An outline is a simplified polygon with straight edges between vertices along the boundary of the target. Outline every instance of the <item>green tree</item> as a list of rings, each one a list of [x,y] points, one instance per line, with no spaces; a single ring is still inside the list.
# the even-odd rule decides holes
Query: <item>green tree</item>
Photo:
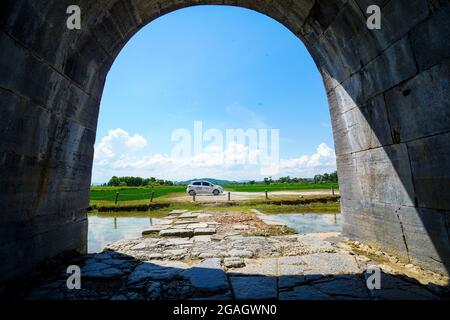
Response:
[[[107,184],[109,186],[119,186],[120,184],[120,180],[117,176],[113,176],[109,181]]]

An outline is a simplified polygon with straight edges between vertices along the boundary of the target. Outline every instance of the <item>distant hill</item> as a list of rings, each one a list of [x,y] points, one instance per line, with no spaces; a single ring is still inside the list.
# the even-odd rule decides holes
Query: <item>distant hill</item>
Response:
[[[104,182],[91,182],[91,186],[100,186],[104,184]]]
[[[197,178],[195,179],[188,180],[182,181],[176,181],[175,184],[180,185],[185,185],[189,184],[194,181],[203,180],[209,181],[210,182],[214,184],[223,185],[233,184],[237,184],[247,182],[245,181],[237,181],[225,180],[210,178]]]

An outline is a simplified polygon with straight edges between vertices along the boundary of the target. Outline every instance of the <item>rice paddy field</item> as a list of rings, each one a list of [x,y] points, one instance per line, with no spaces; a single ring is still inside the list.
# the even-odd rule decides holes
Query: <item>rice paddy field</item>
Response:
[[[114,206],[124,207],[128,206],[149,204],[151,202],[157,203],[160,202],[171,202],[171,198],[185,194],[186,186],[182,185],[177,185],[173,186],[136,187],[117,187],[95,186],[91,187],[90,198],[90,207],[107,206],[105,207]],[[285,191],[320,190],[331,189],[332,184],[326,183],[322,184],[305,183],[301,184],[275,184],[267,185],[263,184],[245,185],[223,185],[226,191],[244,192]],[[332,186],[338,191],[337,183]]]
[[[161,198],[173,193],[178,193],[185,192],[186,186],[157,186],[152,188],[150,187],[103,187],[95,186],[91,187],[91,191],[90,196],[91,204],[101,202],[115,202],[117,196],[117,202],[126,202],[140,200],[147,200],[149,201],[153,192],[153,199]]]

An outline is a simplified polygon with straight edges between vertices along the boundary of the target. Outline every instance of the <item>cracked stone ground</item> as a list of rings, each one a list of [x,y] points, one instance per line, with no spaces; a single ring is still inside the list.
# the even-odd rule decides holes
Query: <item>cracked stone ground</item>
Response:
[[[144,232],[146,236],[138,239],[122,240],[107,246],[102,253],[89,255],[79,260],[62,265],[52,274],[41,277],[35,286],[24,295],[24,299],[109,299],[115,300],[202,299],[227,300],[232,299],[326,300],[343,299],[440,299],[447,298],[446,279],[411,265],[404,265],[395,258],[379,251],[375,251],[367,256],[355,253],[370,248],[344,239],[339,233],[272,235],[289,233],[286,227],[278,224],[269,217],[258,213],[254,215],[230,213],[197,213],[174,211],[157,225]],[[81,290],[68,290],[66,284],[67,277],[66,268],[71,263],[81,265]],[[381,270],[381,290],[369,290],[366,285],[368,266],[377,265]]]

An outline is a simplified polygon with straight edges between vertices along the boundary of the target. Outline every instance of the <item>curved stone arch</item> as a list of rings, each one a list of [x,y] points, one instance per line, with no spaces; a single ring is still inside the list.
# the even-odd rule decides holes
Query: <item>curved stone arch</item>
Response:
[[[329,100],[342,197],[342,208],[345,219],[344,230],[347,235],[397,255],[401,258],[442,273],[447,273],[450,265],[449,225],[450,191],[445,187],[449,182],[450,144],[449,69],[450,5],[444,1],[418,0],[109,0],[51,0],[37,3],[31,0],[3,0],[0,12],[0,100],[3,106],[0,129],[3,138],[0,144],[0,198],[4,207],[0,218],[1,256],[16,256],[1,266],[2,281],[11,279],[25,272],[40,261],[66,250],[85,251],[87,224],[85,210],[87,206],[99,103],[107,73],[119,51],[142,26],[167,13],[192,5],[218,4],[239,6],[260,12],[279,21],[302,40],[314,59],[323,77]],[[370,3],[382,7],[382,30],[367,30],[365,10]],[[66,8],[75,2],[82,9],[82,30],[66,29]]]

